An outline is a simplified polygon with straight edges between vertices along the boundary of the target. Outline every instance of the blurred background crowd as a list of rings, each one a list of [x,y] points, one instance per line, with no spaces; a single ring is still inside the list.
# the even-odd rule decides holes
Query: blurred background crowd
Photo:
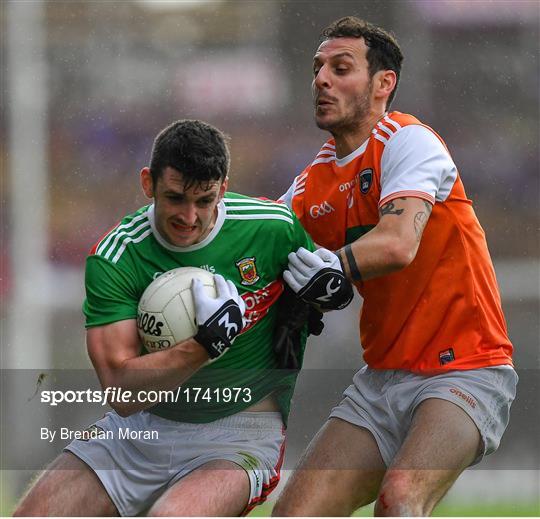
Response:
[[[53,280],[39,297],[49,307],[47,338],[23,346],[29,359],[45,342],[50,345],[49,368],[88,368],[81,311],[84,258],[95,241],[125,214],[146,203],[139,190],[138,173],[148,162],[153,139],[164,126],[179,118],[200,118],[214,124],[229,135],[232,154],[230,189],[245,194],[276,198],[286,190],[294,177],[310,162],[327,136],[314,126],[310,91],[312,56],[318,44],[320,31],[333,20],[353,13],[394,32],[405,54],[404,68],[393,109],[413,114],[436,130],[447,143],[486,234],[499,279],[510,334],[516,348],[516,363],[528,385],[519,416],[523,419],[502,463],[511,458],[518,469],[539,470],[540,456],[537,421],[539,405],[532,392],[538,389],[539,347],[539,65],[538,61],[539,7],[537,0],[512,2],[476,0],[471,2],[444,0],[344,1],[203,0],[179,1],[78,1],[18,2],[33,6],[35,13],[16,12],[13,2],[1,2],[2,112],[0,128],[2,248],[0,252],[1,293],[2,357],[5,362],[17,347],[17,330],[9,331],[18,278],[32,283],[32,272],[23,272],[13,244],[18,210],[14,211],[16,165],[11,128],[19,118],[13,104],[21,84],[11,79],[21,54],[15,46],[41,38],[39,92],[32,91],[33,71],[26,72],[27,103],[37,94],[43,98],[34,120],[46,129],[42,153],[36,156],[35,186],[30,172],[21,200],[31,214],[38,183],[46,184],[44,248],[48,275]],[[338,370],[362,365],[356,327],[357,307],[330,318],[325,335],[313,343],[307,357],[307,368]],[[17,468],[18,449],[33,449],[43,463],[53,455],[28,432],[26,442],[18,443],[5,431],[22,430],[4,410],[3,423],[10,422],[12,429],[2,427],[4,468]],[[35,367],[19,356],[19,363],[3,363],[3,367]],[[29,138],[24,150],[30,163],[35,143]],[[12,490],[17,494],[27,477],[13,479]],[[40,32],[28,32],[24,18],[29,16]],[[311,387],[306,377],[298,389]],[[297,436],[305,442],[312,430]],[[328,408],[320,409],[321,421]]]

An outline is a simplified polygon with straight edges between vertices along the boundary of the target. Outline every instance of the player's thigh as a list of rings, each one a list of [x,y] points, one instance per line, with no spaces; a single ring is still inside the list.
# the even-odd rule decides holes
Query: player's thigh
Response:
[[[247,506],[250,493],[250,484],[248,476],[244,469],[233,462],[226,460],[215,460],[200,467],[181,479],[164,492],[149,510],[148,516],[239,516]]]
[[[21,501],[14,514],[16,516],[117,516],[118,512],[96,474],[82,461],[74,455],[68,452],[64,452],[54,460],[38,478]]]
[[[386,468],[381,456],[376,442],[371,432],[365,428],[354,425],[338,418],[330,418],[313,439],[281,494],[272,513],[277,516],[289,516],[330,515],[337,516],[350,515],[354,510],[375,500]]]
[[[381,487],[381,492],[376,507],[376,513],[383,515],[428,515],[445,494],[461,473],[466,468],[474,461],[482,447],[481,435],[473,421],[465,411],[452,402],[436,398],[429,398],[421,403],[415,411],[409,431],[401,447],[384,477]]]

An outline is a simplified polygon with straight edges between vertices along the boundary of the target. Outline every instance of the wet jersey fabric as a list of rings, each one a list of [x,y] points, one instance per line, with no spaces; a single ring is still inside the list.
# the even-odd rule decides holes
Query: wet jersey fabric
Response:
[[[409,266],[398,272],[357,283],[357,288],[364,299],[360,320],[360,334],[366,363],[372,368],[409,370],[419,372],[478,368],[495,365],[511,364],[512,345],[509,341],[494,270],[489,254],[484,232],[467,197],[459,174],[442,139],[430,128],[411,115],[393,112],[383,116],[373,129],[369,139],[349,155],[340,159],[336,157],[334,140],[330,140],[324,144],[312,163],[296,178],[282,200],[291,207],[316,243],[329,249],[336,250],[354,241],[375,227],[379,220],[379,207],[399,197],[419,197],[433,207],[416,256]]]
[[[150,412],[171,420],[187,422],[208,422],[242,411],[274,392],[286,421],[296,376],[284,370],[278,370],[275,355],[272,349],[272,339],[276,310],[275,303],[283,290],[282,273],[287,266],[287,254],[303,246],[314,251],[313,243],[295,216],[285,205],[227,192],[218,206],[218,213],[214,227],[207,237],[199,243],[186,247],[175,247],[164,240],[155,227],[153,205],[147,206],[126,217],[94,246],[86,262],[86,299],[83,306],[87,327],[100,326],[126,319],[136,319],[138,302],[146,287],[160,274],[175,268],[186,266],[198,267],[223,276],[234,283],[246,304],[246,324],[229,351],[216,361],[204,367],[183,384],[177,401],[157,404]],[[240,393],[231,395],[225,389],[241,388]],[[305,348],[306,333],[302,341]],[[141,355],[147,351],[141,347]]]

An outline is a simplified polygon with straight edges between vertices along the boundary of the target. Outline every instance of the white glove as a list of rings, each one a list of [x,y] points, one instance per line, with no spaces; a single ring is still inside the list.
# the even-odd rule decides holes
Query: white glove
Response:
[[[283,278],[295,293],[306,302],[318,306],[324,310],[342,309],[349,304],[353,297],[352,286],[343,273],[339,258],[329,250],[321,248],[312,253],[301,246],[297,252],[288,254],[289,263],[288,270],[284,271]]]
[[[207,350],[210,358],[214,359],[225,353],[242,329],[243,325],[243,316],[245,312],[245,304],[233,283],[224,279],[220,274],[214,276],[217,294],[216,298],[209,297],[205,292],[202,283],[199,279],[194,278],[191,286],[194,302],[198,332],[193,338]]]

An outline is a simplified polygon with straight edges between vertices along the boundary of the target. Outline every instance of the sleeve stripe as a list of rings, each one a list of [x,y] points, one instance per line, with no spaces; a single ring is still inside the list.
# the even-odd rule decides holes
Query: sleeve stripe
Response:
[[[143,233],[139,236],[135,238],[130,237],[123,240],[122,244],[118,251],[112,259],[112,263],[117,263],[124,251],[129,242],[139,243],[152,233],[152,229],[150,228]]]
[[[262,210],[266,211],[279,213],[283,213],[289,216],[291,211],[287,207],[282,204],[278,205],[276,204],[271,206],[262,207],[258,205],[233,206],[226,206],[227,212],[232,211],[237,211],[241,212],[255,210],[261,211]]]
[[[382,136],[375,132],[374,131],[374,135],[375,139],[376,139],[384,143],[385,144],[387,144],[388,140],[388,139]]]
[[[293,223],[292,218],[287,217],[283,215],[275,214],[253,214],[237,215],[233,215],[227,214],[224,219],[248,220],[282,220],[287,222],[292,225]]]
[[[227,205],[240,204],[257,204],[264,207],[272,207],[270,206],[282,207],[273,200],[264,200],[253,198],[244,199],[228,198],[223,198],[223,200]]]
[[[138,234],[145,229],[150,227],[150,222],[147,220],[128,232],[126,231],[121,232],[117,233],[114,240],[111,245],[107,250],[107,252],[103,255],[104,259],[109,259],[109,258],[116,248],[121,239],[123,243],[126,241],[133,241],[132,236]],[[102,255],[105,251],[105,250],[97,254]]]
[[[134,218],[129,222],[115,227],[111,233],[99,243],[96,249],[96,254],[101,255],[107,247],[113,237],[119,232],[123,230],[134,226],[138,222],[143,219],[147,218],[147,212],[145,211],[144,213]]]
[[[316,158],[323,157],[335,157],[335,152],[333,152],[329,150],[322,150],[317,154]]]
[[[391,130],[380,122],[378,124],[377,122],[377,127],[388,135],[388,137],[391,137],[395,132]]]
[[[311,164],[312,166],[320,163],[328,163],[336,160],[335,154],[334,156],[323,158],[319,158],[317,159]]]
[[[400,124],[395,121],[393,121],[387,114],[384,118],[384,121],[392,125],[396,130],[400,130],[402,127]]]
[[[408,190],[406,191],[401,191],[392,193],[388,195],[379,201],[378,207],[380,207],[386,203],[394,199],[402,197],[406,197],[419,198],[427,201],[433,205],[435,204],[435,198],[431,195],[427,193],[420,191]]]

